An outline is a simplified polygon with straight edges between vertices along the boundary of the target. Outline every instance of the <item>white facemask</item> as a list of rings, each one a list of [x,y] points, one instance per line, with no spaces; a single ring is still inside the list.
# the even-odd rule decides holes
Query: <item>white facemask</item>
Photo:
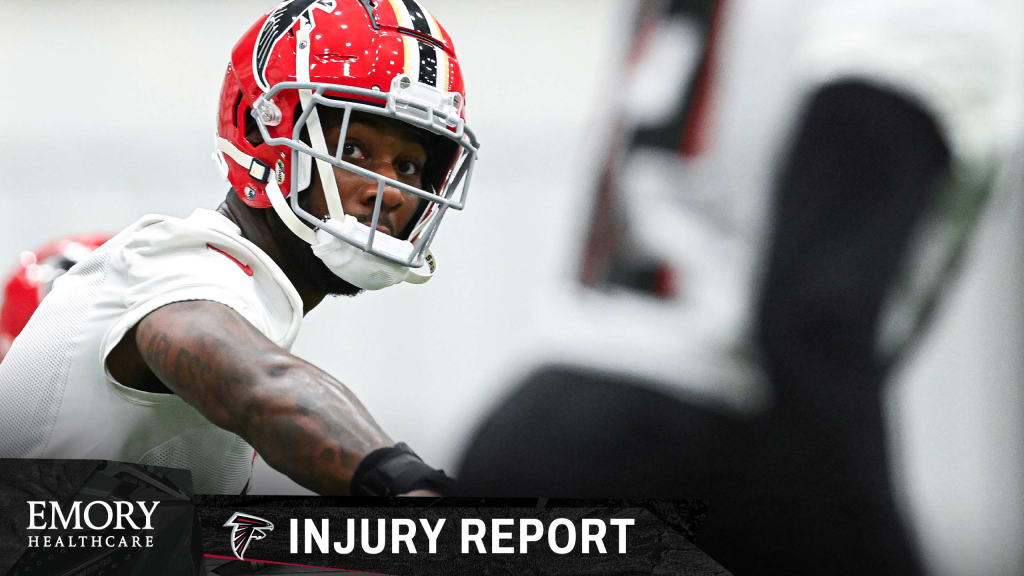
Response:
[[[436,265],[432,255],[428,254],[426,265],[415,269],[391,262],[378,256],[362,250],[354,245],[343,241],[322,229],[317,229],[316,234],[317,242],[312,245],[313,253],[338,277],[361,289],[368,290],[379,290],[406,281],[416,284],[424,283],[433,275]],[[374,235],[374,248],[384,254],[406,261],[414,249],[410,242],[397,239],[382,232]],[[358,238],[362,243],[369,239],[370,228],[357,221],[354,217],[345,215],[339,230],[348,238]]]

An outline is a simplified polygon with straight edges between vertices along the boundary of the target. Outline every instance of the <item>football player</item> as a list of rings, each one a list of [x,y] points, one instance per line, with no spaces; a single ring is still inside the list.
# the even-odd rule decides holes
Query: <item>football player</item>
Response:
[[[247,486],[256,449],[269,464],[318,493],[367,495],[438,494],[450,479],[422,462],[407,445],[393,442],[344,384],[289,352],[303,317],[328,295],[352,295],[404,283],[428,282],[437,265],[429,248],[448,209],[462,210],[476,157],[477,140],[465,122],[465,84],[451,37],[418,0],[292,0],[280,3],[257,20],[234,47],[223,79],[214,155],[232,189],[217,210],[198,209],[186,219],[147,215],[111,239],[62,279],[14,343],[0,370],[0,456],[104,459],[189,469],[197,493],[239,493]]]
[[[109,239],[110,235],[99,234],[66,237],[49,243],[33,251],[22,252],[16,267],[9,276],[4,288],[0,310],[0,361],[2,361],[14,340],[23,329],[43,299],[52,289],[55,281],[96,248]]]
[[[913,574],[922,571],[913,540],[894,498],[883,406],[886,379],[924,332],[944,284],[952,282],[983,205],[999,192],[1000,173],[1017,161],[1012,143],[1020,140],[1019,47],[1013,25],[1021,14],[1011,3],[901,2],[760,3],[679,0],[641,3],[614,147],[600,182],[582,269],[582,283],[594,289],[555,302],[559,309],[550,354],[479,427],[459,469],[463,492],[478,495],[576,497],[707,497],[711,508],[695,542],[726,568],[742,574]]]

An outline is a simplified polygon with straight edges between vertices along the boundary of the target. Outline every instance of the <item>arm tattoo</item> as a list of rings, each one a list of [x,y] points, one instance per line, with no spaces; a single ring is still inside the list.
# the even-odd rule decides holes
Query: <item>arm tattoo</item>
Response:
[[[170,349],[171,344],[166,334],[154,331],[149,338],[146,346],[145,355],[158,363],[162,364],[166,362]]]
[[[314,366],[291,355],[268,340],[234,311],[213,302],[181,302],[159,309],[139,323],[136,338],[145,361],[163,383],[215,424],[242,436],[273,466],[304,486],[320,493],[346,494],[352,474],[364,456],[373,450],[393,444],[362,405],[345,386]]]

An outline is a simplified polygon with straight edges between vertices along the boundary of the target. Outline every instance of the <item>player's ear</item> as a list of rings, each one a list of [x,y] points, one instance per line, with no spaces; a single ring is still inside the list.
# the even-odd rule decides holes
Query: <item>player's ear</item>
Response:
[[[248,142],[254,146],[262,145],[265,142],[260,131],[257,123],[251,112],[252,108],[247,108],[244,115],[245,119],[245,137]]]

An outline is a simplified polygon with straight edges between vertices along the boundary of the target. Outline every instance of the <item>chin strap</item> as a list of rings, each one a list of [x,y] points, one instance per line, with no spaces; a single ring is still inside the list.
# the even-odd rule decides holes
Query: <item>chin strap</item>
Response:
[[[425,257],[426,265],[419,268],[409,268],[409,273],[404,282],[417,285],[426,283],[433,277],[437,267],[436,259],[432,253],[428,250]]]
[[[296,81],[302,83],[310,83],[310,36],[312,28],[311,22],[307,17],[300,20],[300,25],[296,38]],[[344,218],[345,214],[339,195],[327,192],[337,190],[332,164],[319,159],[315,159],[318,174],[323,188],[329,216],[336,221]],[[298,91],[303,110],[311,109],[306,124],[312,147],[316,150],[329,151],[316,106],[312,104],[312,91],[308,89],[300,89]],[[340,140],[337,144],[340,149],[345,144]],[[344,138],[345,134],[341,133],[340,138]]]
[[[301,221],[288,205],[278,185],[276,175],[271,173],[265,184],[266,194],[276,212],[286,226],[297,236],[311,245],[317,243],[315,231]],[[242,166],[250,165],[250,176],[253,171],[252,167],[263,163],[239,150],[232,142],[215,135],[215,143],[216,149]]]

